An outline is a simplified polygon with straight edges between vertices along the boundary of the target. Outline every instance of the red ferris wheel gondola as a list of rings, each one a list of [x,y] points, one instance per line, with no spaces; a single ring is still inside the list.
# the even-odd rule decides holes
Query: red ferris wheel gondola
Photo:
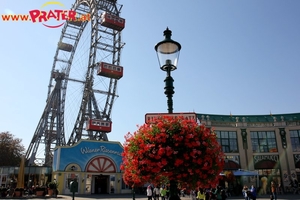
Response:
[[[97,73],[97,74],[105,77],[119,79],[123,77],[123,67],[121,66],[114,65],[107,63],[101,62],[100,64],[99,62],[99,67]]]

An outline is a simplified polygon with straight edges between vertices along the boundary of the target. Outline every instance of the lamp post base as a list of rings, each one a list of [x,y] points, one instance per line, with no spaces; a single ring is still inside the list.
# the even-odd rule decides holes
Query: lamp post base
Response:
[[[181,200],[179,196],[178,195],[176,196],[170,196],[169,200]]]
[[[178,195],[177,181],[173,180],[171,180],[170,183],[170,196],[169,200],[180,200],[179,193]]]

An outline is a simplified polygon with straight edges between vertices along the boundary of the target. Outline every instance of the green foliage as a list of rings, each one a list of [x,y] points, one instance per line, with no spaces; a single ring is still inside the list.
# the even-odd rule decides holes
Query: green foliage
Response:
[[[23,145],[21,144],[22,140],[23,139],[15,138],[14,139],[14,135],[8,132],[1,132],[0,135],[0,166],[17,166],[20,164],[21,156],[24,155],[25,151],[25,149]]]
[[[58,183],[53,181],[53,182],[48,183],[48,187],[51,189],[56,189],[58,187]]]

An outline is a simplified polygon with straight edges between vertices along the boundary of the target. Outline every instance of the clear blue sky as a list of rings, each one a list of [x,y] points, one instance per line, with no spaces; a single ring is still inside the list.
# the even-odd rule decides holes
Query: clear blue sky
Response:
[[[167,26],[173,32],[172,39],[181,43],[182,47],[177,70],[172,73],[174,80],[175,93],[173,98],[174,102],[174,112],[190,112],[229,115],[247,115],[296,113],[300,113],[300,11],[300,1],[294,0],[211,0],[207,1],[201,0],[178,1],[170,0],[120,0],[119,3],[123,5],[121,16],[126,19],[126,27],[122,33],[122,39],[126,44],[122,51],[121,58],[121,64],[124,68],[124,76],[118,83],[118,93],[119,97],[114,104],[112,114],[113,130],[108,136],[110,140],[124,142],[124,135],[128,132],[133,132],[137,129],[136,125],[144,124],[144,114],[154,112],[167,112],[167,105],[164,93],[164,84],[165,72],[160,70],[154,48],[155,44],[164,39],[163,32]],[[17,137],[22,139],[24,146],[28,147],[45,106],[51,69],[56,48],[62,29],[49,29],[40,24],[34,24],[30,22],[1,22],[0,40],[1,75],[0,84],[1,101],[0,106],[0,131],[9,131]],[[46,2],[35,0],[30,1],[0,0],[0,14],[10,13],[21,14],[27,14],[29,10],[38,9]],[[73,1],[60,0],[68,9]]]

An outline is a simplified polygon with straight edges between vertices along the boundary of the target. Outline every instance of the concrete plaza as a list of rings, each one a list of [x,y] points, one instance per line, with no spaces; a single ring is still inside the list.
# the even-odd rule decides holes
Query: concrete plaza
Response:
[[[74,200],[86,200],[93,199],[114,200],[132,200],[133,198],[132,194],[107,194],[95,195],[97,194],[91,195],[77,195],[75,194]],[[43,199],[55,200],[56,199],[67,200],[71,200],[73,199],[72,195],[58,195],[57,198],[47,196],[45,197],[35,197],[33,196],[20,198],[23,199],[34,199],[38,200]],[[286,200],[295,199],[300,200],[300,195],[298,194],[281,194],[283,195],[278,195],[277,200]],[[148,198],[144,195],[136,194],[135,196],[135,200],[147,200]],[[269,195],[265,195],[261,196],[258,196],[257,199],[262,200],[270,200]],[[228,197],[227,200],[239,199],[242,200],[244,199],[242,195],[240,196]],[[193,199],[187,196],[185,197],[181,197],[181,200],[191,200]],[[11,198],[7,197],[3,199],[21,199],[19,198]]]
[[[94,199],[113,200],[132,200],[133,198],[134,197],[130,194],[112,194],[104,195],[106,194],[102,195],[75,195],[75,196],[74,200],[83,200]],[[296,199],[300,200],[300,195],[298,194],[284,194],[282,195],[278,195],[277,200],[285,200]],[[147,199],[146,195],[144,195],[136,194],[135,197],[136,200],[147,200]],[[72,196],[68,195],[59,195],[58,198],[69,200],[72,200]],[[262,196],[258,196],[257,200],[258,199],[263,200],[270,200],[269,195],[264,195]],[[244,199],[242,195],[240,196],[228,197],[227,200],[236,199],[244,200],[242,199]],[[187,196],[185,197],[181,197],[181,200],[191,200],[193,199]],[[52,199],[56,199],[54,198],[49,198]]]

